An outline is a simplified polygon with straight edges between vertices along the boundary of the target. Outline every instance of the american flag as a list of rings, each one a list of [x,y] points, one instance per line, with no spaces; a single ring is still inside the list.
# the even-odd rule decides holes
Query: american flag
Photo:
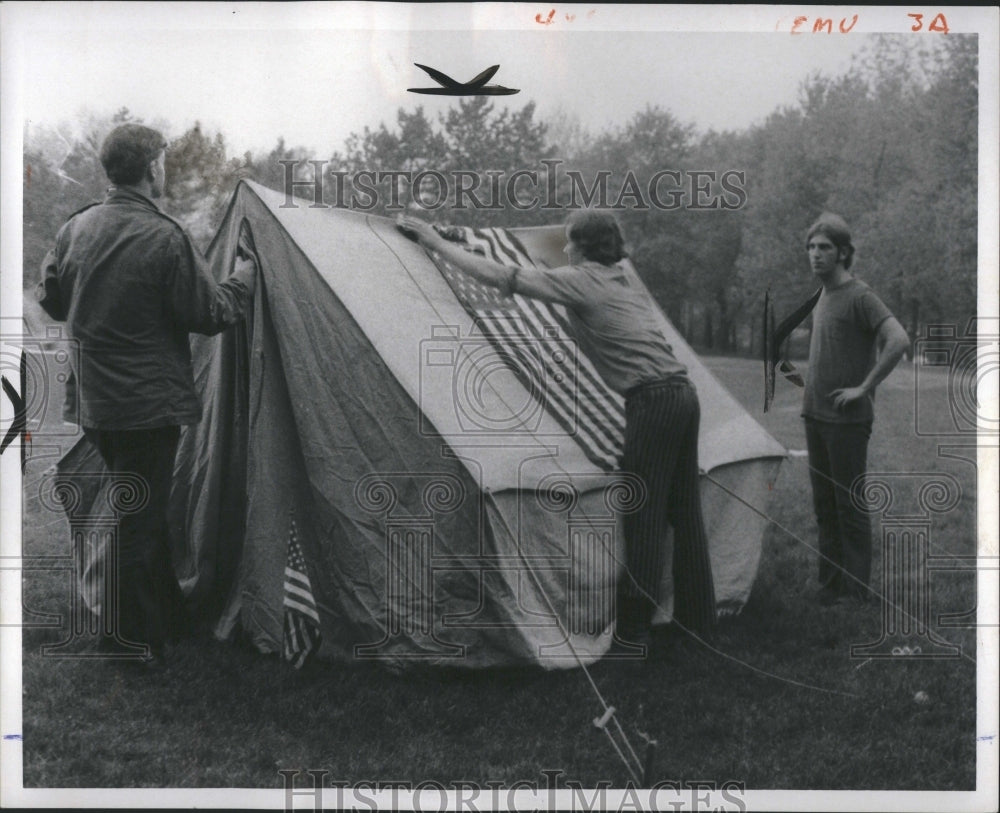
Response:
[[[602,470],[611,471],[617,468],[624,444],[624,404],[621,397],[607,386],[593,365],[572,339],[572,329],[564,307],[524,297],[517,293],[509,297],[497,289],[480,283],[432,252],[432,258],[460,302],[503,360],[537,402],[551,414],[567,434],[575,438],[588,458]],[[477,229],[453,227],[442,231],[445,237],[464,244],[501,264],[531,267],[535,266],[521,241],[504,229]]]
[[[311,586],[301,545],[299,541],[294,519],[292,519],[289,533],[284,583],[284,657],[298,669],[302,667],[311,652],[320,646],[320,622]]]

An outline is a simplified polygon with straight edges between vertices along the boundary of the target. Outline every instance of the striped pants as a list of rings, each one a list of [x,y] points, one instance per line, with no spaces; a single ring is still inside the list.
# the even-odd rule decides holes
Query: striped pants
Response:
[[[674,587],[674,618],[684,627],[704,635],[713,633],[716,622],[715,596],[699,490],[698,443],[700,407],[695,387],[682,376],[632,389],[626,397],[626,427],[622,469],[643,479],[648,498],[638,511],[624,516],[624,527],[627,569],[619,588],[619,628],[632,631],[648,628],[659,597],[659,584],[664,567],[672,563]],[[667,524],[673,527],[674,550],[668,549]]]

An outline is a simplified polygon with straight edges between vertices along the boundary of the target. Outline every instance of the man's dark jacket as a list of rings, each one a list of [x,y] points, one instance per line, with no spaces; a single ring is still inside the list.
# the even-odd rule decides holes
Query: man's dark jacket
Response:
[[[188,333],[214,334],[240,319],[253,289],[253,269],[218,283],[210,276],[203,258],[181,226],[159,210],[152,201],[131,190],[111,188],[104,202],[79,211],[58,231],[55,248],[45,257],[36,296],[50,317],[67,323],[68,335],[79,347],[79,364],[67,386],[65,419],[88,428],[114,430],[141,429],[197,423],[201,416],[201,406],[194,389]]]

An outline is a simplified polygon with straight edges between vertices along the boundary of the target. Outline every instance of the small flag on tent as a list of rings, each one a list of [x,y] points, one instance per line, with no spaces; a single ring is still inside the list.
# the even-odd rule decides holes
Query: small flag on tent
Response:
[[[298,669],[302,667],[311,652],[318,647],[320,639],[319,617],[294,519],[292,519],[289,534],[284,583],[284,657]]]
[[[452,291],[503,360],[534,398],[559,424],[564,431],[576,439],[587,456],[594,464],[607,471],[616,470],[624,445],[624,403],[620,396],[608,387],[587,357],[576,349],[565,308],[518,295],[508,296],[493,287],[484,285],[458,270],[436,255],[432,255]],[[461,243],[501,264],[531,267],[535,265],[518,239],[506,230],[497,228],[481,229],[451,227],[441,231],[445,238]]]

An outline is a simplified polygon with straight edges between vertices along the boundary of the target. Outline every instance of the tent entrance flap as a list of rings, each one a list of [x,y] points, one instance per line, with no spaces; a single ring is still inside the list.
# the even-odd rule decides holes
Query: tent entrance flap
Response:
[[[568,413],[564,396],[530,373],[553,363],[541,339],[572,344],[558,309],[538,310],[531,301],[461,298],[454,281],[388,220],[341,210],[285,206],[285,195],[242,181],[208,254],[215,278],[227,277],[238,254],[254,257],[259,275],[251,317],[215,338],[193,337],[191,347],[204,418],[181,436],[170,506],[170,521],[177,572],[193,605],[225,636],[241,628],[259,648],[299,660],[315,649],[322,657],[381,660],[401,669],[416,662],[481,667],[530,663],[565,669],[601,657],[610,643],[622,558],[621,507],[608,492],[621,485],[616,467],[621,400],[600,390],[582,358],[575,385],[581,411]],[[703,407],[699,451],[702,466],[723,488],[703,477],[701,485],[718,608],[737,613],[747,600],[759,563],[765,521],[746,505],[764,507],[785,450],[721,387],[664,316],[661,328],[697,387]],[[465,230],[466,238],[522,263],[558,264],[564,239],[562,228]],[[472,412],[457,362],[431,368],[432,351],[448,350],[456,360],[471,353],[496,372],[480,390],[488,420]],[[532,322],[521,348],[509,348],[516,336],[474,330],[484,309]],[[669,620],[673,584],[664,573],[661,621]],[[505,415],[528,410],[532,419],[490,424]]]

